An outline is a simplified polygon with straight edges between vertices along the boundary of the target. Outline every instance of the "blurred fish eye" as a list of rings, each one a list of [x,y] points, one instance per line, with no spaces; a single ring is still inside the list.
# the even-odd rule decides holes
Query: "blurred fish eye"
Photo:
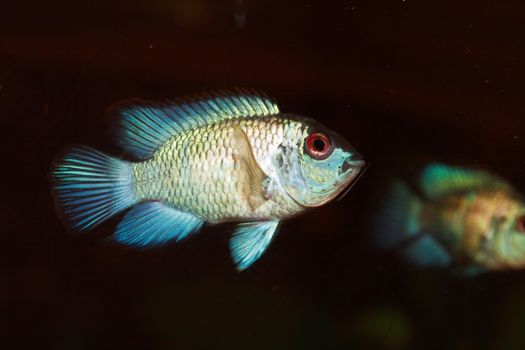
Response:
[[[330,139],[324,134],[319,132],[313,132],[307,137],[306,142],[306,150],[308,154],[313,158],[318,160],[322,160],[327,158],[331,153],[333,149]]]
[[[516,227],[517,231],[524,233],[525,233],[525,215],[523,215],[517,219],[516,222]]]

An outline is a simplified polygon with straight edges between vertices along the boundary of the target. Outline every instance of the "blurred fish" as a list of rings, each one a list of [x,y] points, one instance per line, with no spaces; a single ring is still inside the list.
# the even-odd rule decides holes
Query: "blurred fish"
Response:
[[[182,239],[199,230],[204,223],[241,222],[234,233],[230,242],[231,256],[239,270],[245,269],[261,256],[274,236],[280,221],[326,203],[333,199],[354,180],[364,165],[362,158],[352,146],[340,136],[310,118],[280,112],[277,105],[264,94],[248,90],[237,89],[233,92],[220,92],[199,95],[163,103],[134,100],[118,104],[111,109],[119,118],[117,137],[120,144],[137,162],[124,161],[87,147],[73,147],[56,163],[52,173],[57,206],[67,224],[78,231],[87,231],[122,211],[131,207],[117,227],[113,239],[122,244],[143,249],[159,246]]]
[[[399,247],[407,260],[420,267],[437,267],[454,266],[463,273],[472,274],[488,270],[517,269],[525,267],[525,202],[509,183],[482,170],[453,167],[440,164],[431,164],[424,169],[418,183],[414,184],[397,180],[393,183],[378,227],[377,244],[385,248]]]

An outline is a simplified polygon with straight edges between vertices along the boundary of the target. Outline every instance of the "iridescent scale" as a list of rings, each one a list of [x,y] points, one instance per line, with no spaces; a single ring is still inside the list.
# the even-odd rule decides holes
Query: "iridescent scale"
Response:
[[[279,150],[279,146],[293,140],[302,140],[307,129],[297,120],[274,116],[267,117],[231,119],[196,128],[174,136],[154,153],[152,158],[141,163],[136,163],[133,168],[136,181],[136,194],[142,200],[160,200],[182,210],[191,212],[212,223],[240,219],[278,219],[295,214],[302,209],[280,188],[272,163],[272,158]],[[274,190],[269,200],[254,210],[250,206],[240,187],[247,175],[235,160],[235,144],[231,143],[230,130],[235,126],[240,127],[247,136],[256,160],[278,190]]]

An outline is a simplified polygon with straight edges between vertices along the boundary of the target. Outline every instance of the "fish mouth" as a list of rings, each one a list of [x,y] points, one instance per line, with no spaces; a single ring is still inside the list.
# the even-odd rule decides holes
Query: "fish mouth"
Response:
[[[355,155],[348,157],[343,163],[343,164],[340,168],[340,173],[343,175],[347,173],[352,171],[356,171],[358,172],[363,168],[365,167],[366,163],[360,155]]]
[[[339,201],[346,196],[353,187],[363,175],[366,171],[370,165],[370,163],[366,163],[362,158],[361,160],[353,161],[353,165],[355,173],[354,175],[349,177],[351,179],[341,187],[342,189],[336,196],[336,201]]]
[[[368,166],[362,157],[357,158],[354,156],[348,158],[341,167],[341,174],[340,176],[343,180],[334,184],[334,189],[331,194],[326,195],[324,199],[314,204],[302,203],[297,203],[307,208],[312,208],[319,207],[335,199],[339,200],[346,195],[357,181],[364,173]]]

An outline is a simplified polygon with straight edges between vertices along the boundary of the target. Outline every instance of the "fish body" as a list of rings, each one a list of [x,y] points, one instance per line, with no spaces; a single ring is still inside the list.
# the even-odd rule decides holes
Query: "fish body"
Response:
[[[180,240],[199,230],[204,223],[240,222],[230,244],[233,258],[239,270],[245,269],[261,256],[276,232],[279,221],[301,213],[310,208],[325,204],[335,197],[355,179],[364,165],[362,158],[352,146],[338,135],[310,118],[280,112],[276,104],[263,94],[245,90],[198,96],[162,103],[133,100],[113,106],[112,111],[119,116],[118,143],[138,161],[130,162],[118,159],[87,147],[73,148],[54,166],[53,175],[57,206],[68,224],[79,231],[89,230],[116,214],[131,207],[117,227],[114,238],[119,243],[140,248],[149,248]]]
[[[306,137],[306,129],[301,122],[281,116],[272,116],[253,119],[237,119],[198,128],[172,138],[155,153],[151,159],[133,165],[133,170],[136,181],[136,189],[139,200],[158,199],[172,206],[195,213],[210,223],[218,223],[235,220],[261,220],[282,219],[302,212],[304,208],[279,188],[278,175],[271,161],[288,140]],[[254,158],[260,169],[267,177],[264,184],[260,198],[253,198],[250,193],[248,164],[238,161],[243,158],[244,144],[249,145]]]
[[[525,268],[525,203],[509,183],[483,170],[447,166],[442,164],[431,164],[424,169],[416,188],[398,180],[393,184],[380,220],[377,237],[379,245],[385,247],[399,247],[407,259],[417,266],[428,267],[462,266],[471,271],[512,269]]]

